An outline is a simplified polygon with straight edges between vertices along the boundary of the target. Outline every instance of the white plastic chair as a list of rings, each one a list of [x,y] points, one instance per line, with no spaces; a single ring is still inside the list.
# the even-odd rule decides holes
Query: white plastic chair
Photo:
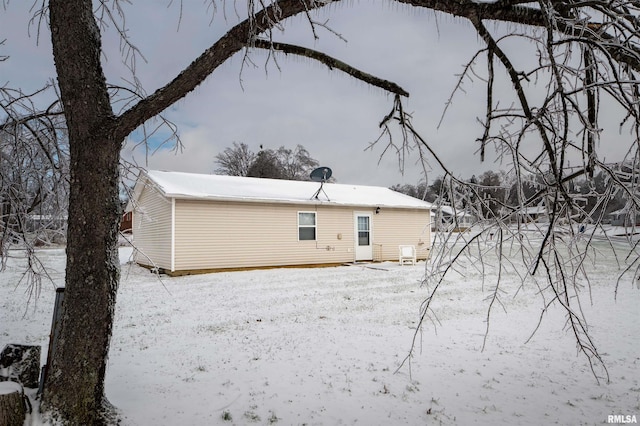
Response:
[[[414,245],[399,245],[399,262],[401,266],[406,263],[410,263],[415,266],[416,262],[416,250]]]

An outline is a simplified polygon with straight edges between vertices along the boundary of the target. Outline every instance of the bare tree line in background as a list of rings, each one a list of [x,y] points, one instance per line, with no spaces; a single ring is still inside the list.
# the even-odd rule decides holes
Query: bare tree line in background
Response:
[[[275,150],[261,147],[256,154],[244,143],[233,142],[232,146],[226,148],[214,158],[219,167],[215,170],[216,174],[251,177],[294,180],[304,181],[309,179],[310,172],[320,164],[313,158],[305,147],[299,144],[293,149],[282,146]]]
[[[463,212],[472,214],[480,220],[489,219],[511,213],[516,213],[521,210],[518,195],[520,191],[526,199],[530,199],[530,206],[546,209],[544,196],[538,192],[545,187],[544,175],[531,175],[521,181],[521,186],[514,180],[513,176],[503,171],[486,171],[478,176],[474,175],[467,179],[456,180],[441,176],[436,177],[429,186],[424,180],[416,184],[397,184],[390,187],[395,191],[442,206],[447,206]],[[635,210],[633,194],[638,186],[638,182],[632,183],[634,173],[632,167],[622,164],[612,166],[620,170],[621,179],[628,181],[629,191],[620,190],[616,181],[609,179],[603,171],[599,171],[590,179],[582,177],[566,183],[566,191],[575,201],[571,218],[573,222],[588,223],[596,223],[600,217],[623,209],[632,215]],[[637,224],[640,224],[640,214],[638,214]]]

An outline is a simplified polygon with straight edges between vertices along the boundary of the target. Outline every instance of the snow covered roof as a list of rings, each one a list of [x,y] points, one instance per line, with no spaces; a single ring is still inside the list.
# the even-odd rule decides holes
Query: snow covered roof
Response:
[[[325,183],[317,198],[313,197],[320,188],[320,183],[309,181],[295,181],[272,179],[200,174],[151,170],[140,176],[134,190],[134,199],[139,197],[142,185],[146,184],[144,177],[168,198],[260,202],[337,205],[371,207],[391,207],[398,208],[431,209],[431,204],[384,187]]]
[[[613,216],[627,215],[630,214],[631,210],[629,207],[630,206],[626,206],[621,209],[608,213],[608,215]]]
[[[451,216],[462,217],[468,217],[473,216],[471,213],[463,209],[457,208],[459,209],[455,209],[450,206],[442,205],[438,206],[434,206],[433,209],[436,210],[440,210],[443,214]]]
[[[520,210],[520,214],[527,215],[543,215],[547,213],[546,207],[543,205],[537,205],[539,206],[534,206],[526,207]]]

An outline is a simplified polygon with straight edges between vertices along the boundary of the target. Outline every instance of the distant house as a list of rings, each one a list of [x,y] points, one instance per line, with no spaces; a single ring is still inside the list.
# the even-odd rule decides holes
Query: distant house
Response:
[[[120,232],[127,233],[131,233],[132,231],[133,217],[133,212],[131,211],[126,211],[122,216],[120,227]]]
[[[540,203],[539,205],[535,206],[524,207],[516,212],[519,217],[521,222],[526,222],[524,223],[533,222],[548,222],[548,213],[544,203]]]
[[[63,232],[66,230],[67,218],[66,214],[64,215],[51,215],[33,214],[29,214],[26,219],[25,226],[25,231],[30,232],[35,232],[45,230],[59,231]]]
[[[461,209],[455,209],[449,206],[433,206],[431,212],[433,230],[445,231],[452,230],[458,232],[467,230],[477,222],[477,217],[468,211]]]
[[[640,213],[629,207],[625,207],[625,208],[612,212],[607,215],[607,221],[613,226],[622,226],[627,227],[640,226]]]
[[[324,265],[363,261],[399,260],[398,245],[415,245],[418,259],[428,258],[430,235],[430,203],[381,187],[324,183],[320,191],[320,183],[158,171],[140,174],[126,211],[134,211],[132,231],[136,249],[134,257],[137,263],[159,269],[170,274],[178,274],[229,269],[305,265]]]

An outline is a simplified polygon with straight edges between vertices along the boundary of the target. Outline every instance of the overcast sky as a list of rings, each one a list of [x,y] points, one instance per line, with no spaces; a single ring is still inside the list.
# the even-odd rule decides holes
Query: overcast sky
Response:
[[[132,135],[123,155],[151,169],[212,173],[216,169],[215,156],[235,141],[246,143],[253,149],[304,146],[321,165],[331,167],[337,182],[389,186],[398,183],[416,183],[421,178],[415,155],[406,159],[404,176],[399,170],[397,158],[390,152],[380,159],[384,146],[366,149],[379,135],[378,123],[391,110],[393,98],[385,93],[309,60],[277,56],[279,67],[263,52],[251,52],[252,65],[242,66],[242,52],[218,69],[197,89],[163,114],[177,125],[184,147],[181,154],[164,147],[148,158],[140,148],[131,152],[140,132]],[[449,167],[462,177],[501,167],[490,160],[482,165],[475,151],[482,128],[476,119],[484,113],[484,88],[481,81],[466,81],[463,92],[458,92],[440,128],[438,122],[463,66],[482,45],[470,25],[447,16],[384,2],[349,2],[315,13],[314,19],[325,22],[344,38],[346,42],[327,31],[319,31],[320,39],[314,41],[308,21],[299,16],[286,22],[284,33],[276,33],[276,40],[291,42],[320,50],[374,75],[397,83],[411,94],[404,107],[413,114],[415,126]],[[150,0],[125,6],[126,24],[131,39],[147,60],[137,60],[137,75],[147,93],[151,93],[168,82],[238,20],[231,6],[219,8],[214,21],[201,0],[185,0],[179,29],[179,1]],[[0,84],[32,91],[54,76],[48,28],[42,25],[38,44],[36,38],[37,26],[28,24],[30,0],[11,1],[6,10],[0,10],[0,40],[7,38],[5,46],[0,47],[0,54],[10,55],[10,60],[0,63]],[[105,71],[109,83],[121,84],[130,77],[121,64],[120,41],[112,26],[103,32]],[[441,172],[432,160],[431,180]]]

